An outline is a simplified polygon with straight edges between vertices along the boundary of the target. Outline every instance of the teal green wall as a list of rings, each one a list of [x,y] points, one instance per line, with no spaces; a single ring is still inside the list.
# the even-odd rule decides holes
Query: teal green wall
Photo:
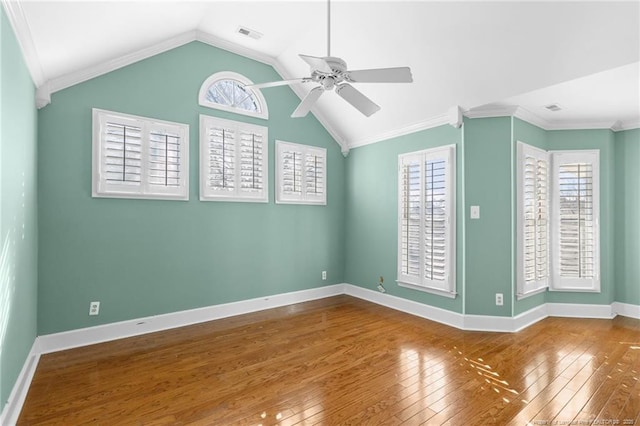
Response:
[[[426,149],[444,145],[456,144],[457,198],[457,218],[462,217],[462,160],[461,130],[446,125],[350,150],[347,160],[346,237],[345,241],[347,262],[346,273],[346,282],[369,289],[376,289],[379,276],[384,276],[385,286],[389,294],[424,303],[457,312],[462,312],[463,283],[462,278],[462,221],[457,220],[457,285],[458,297],[452,299],[398,286],[395,281],[397,277],[397,218],[398,154]]]
[[[615,230],[614,234],[615,242],[615,273],[614,277],[616,285],[615,300],[619,302],[640,305],[640,129],[619,132],[615,133],[615,197],[614,212]]]
[[[351,150],[347,160],[346,243],[346,282],[374,290],[379,276],[384,275],[388,293],[434,306],[469,315],[515,316],[548,302],[591,304],[610,304],[615,300],[639,305],[640,293],[640,227],[637,213],[640,209],[640,130],[615,133],[608,130],[547,131],[515,117],[465,119],[462,132],[447,125]],[[547,150],[600,149],[600,180],[601,286],[601,293],[546,292],[515,301],[516,235],[516,191],[517,145],[519,141]],[[395,283],[397,263],[397,158],[398,154],[453,143],[457,143],[457,200],[457,286],[460,294],[455,300],[403,288]],[[468,212],[472,205],[480,205],[480,219],[471,221]],[[504,306],[495,305],[495,293],[504,293]]]
[[[517,177],[516,173],[517,169],[517,142],[522,142],[544,150],[548,150],[547,132],[540,128],[517,118],[512,118],[512,157],[513,161],[512,176],[512,228],[513,258],[512,262],[513,268],[512,284],[514,304],[513,315],[517,315],[541,305],[545,303],[545,293],[541,293],[529,296],[518,301],[515,296],[517,279],[516,273],[517,261],[517,218],[516,214],[517,210]]]
[[[269,120],[255,119],[198,106],[197,94],[202,83],[213,73],[226,70],[242,73],[257,83],[280,79],[271,67],[199,42],[194,42],[55,93],[51,104],[39,111],[39,219],[40,231],[38,332],[42,334],[276,294],[344,282],[344,262],[345,160],[338,145],[311,114],[305,120],[288,117],[300,101],[288,87],[263,90],[269,109]],[[190,198],[189,202],[91,198],[91,108],[98,108],[190,124]],[[200,202],[198,192],[198,117],[200,113],[269,126],[270,200],[268,204],[215,202]],[[274,139],[278,139],[328,148],[328,206],[280,205],[274,204]],[[88,317],[89,301],[101,301],[100,316]],[[328,270],[328,280],[321,281],[321,270]]]
[[[502,316],[512,316],[512,215],[511,208],[512,202],[511,169],[512,165],[511,148],[511,117],[501,117],[500,118],[464,119],[465,173],[465,198],[466,204],[463,217],[466,222],[466,240],[465,244],[466,262],[466,314]],[[468,213],[471,205],[478,205],[480,209],[480,218],[471,220]],[[504,293],[504,306],[495,306],[495,293]]]
[[[2,411],[36,337],[37,297],[37,226],[36,181],[36,127],[35,91],[16,39],[2,7],[0,7],[0,411]]]
[[[546,302],[563,303],[596,304],[611,304],[614,300],[615,293],[614,270],[614,198],[615,191],[614,182],[614,133],[610,130],[554,130],[547,133],[549,150],[599,149],[600,153],[600,261],[601,291],[597,293],[569,292],[555,292],[549,291],[546,295]]]

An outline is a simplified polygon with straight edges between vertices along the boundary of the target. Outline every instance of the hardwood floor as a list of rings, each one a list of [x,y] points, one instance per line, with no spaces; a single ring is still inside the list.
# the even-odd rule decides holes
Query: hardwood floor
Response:
[[[188,424],[205,425],[380,424],[477,425],[598,424],[640,425],[640,321],[622,317],[606,320],[548,318],[516,334],[465,332],[344,295],[330,298],[42,356],[19,420],[20,425],[64,424],[135,425]]]

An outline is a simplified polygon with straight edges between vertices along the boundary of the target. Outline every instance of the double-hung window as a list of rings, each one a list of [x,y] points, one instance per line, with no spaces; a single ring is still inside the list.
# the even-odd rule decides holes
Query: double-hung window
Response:
[[[307,204],[326,205],[326,149],[317,147],[281,141],[276,141],[276,203],[283,204]]]
[[[268,202],[268,131],[266,127],[201,115],[200,120],[200,201],[232,201],[255,202]]]
[[[398,198],[398,281],[399,285],[454,298],[456,293],[455,267],[455,146],[451,145],[418,152],[399,155]]]
[[[189,176],[189,125],[170,122],[97,109],[93,109],[93,159],[92,194],[96,197],[188,200],[189,192],[188,180]]]
[[[594,150],[570,151],[544,151],[520,142],[518,146],[518,161],[517,272],[517,297],[522,298],[548,289],[559,291],[600,291],[599,268],[599,152]]]

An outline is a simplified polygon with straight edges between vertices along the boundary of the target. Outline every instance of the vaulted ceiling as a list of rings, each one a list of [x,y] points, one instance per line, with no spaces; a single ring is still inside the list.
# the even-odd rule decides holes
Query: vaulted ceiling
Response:
[[[640,126],[640,2],[530,2],[508,1],[497,2],[353,1],[333,0],[331,10],[331,55],[343,58],[351,69],[410,66],[415,80],[410,84],[360,84],[356,87],[383,108],[368,119],[333,93],[323,96],[312,111],[345,149],[447,122],[451,111],[459,108],[470,116],[500,114],[507,110],[516,111],[545,128],[612,128],[616,130]],[[326,56],[327,44],[327,6],[325,1],[23,1],[3,1],[43,101],[48,94],[142,58],[197,39],[273,65],[283,78],[308,76],[309,68],[297,55]],[[263,34],[259,40],[237,33],[240,25]],[[292,88],[302,98],[314,85],[299,85]],[[563,109],[554,113],[543,107],[557,102]]]

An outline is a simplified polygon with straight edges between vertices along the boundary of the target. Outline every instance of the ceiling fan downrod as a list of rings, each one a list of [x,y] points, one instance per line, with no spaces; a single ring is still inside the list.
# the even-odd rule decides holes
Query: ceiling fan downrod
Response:
[[[331,5],[330,0],[327,0],[327,57],[331,57]]]

